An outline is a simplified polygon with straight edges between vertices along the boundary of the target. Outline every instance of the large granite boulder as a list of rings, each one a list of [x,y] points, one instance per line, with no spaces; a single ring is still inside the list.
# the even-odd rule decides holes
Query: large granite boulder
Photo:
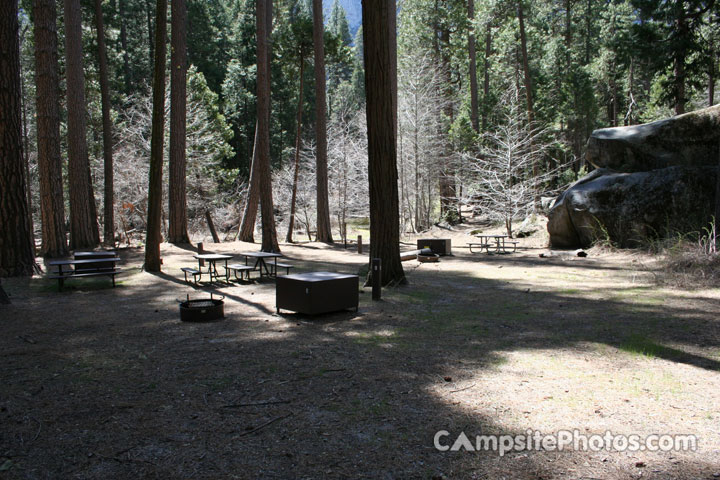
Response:
[[[687,166],[674,166],[648,172],[622,173],[603,168],[594,171],[572,185],[569,189],[559,196],[549,214],[548,227],[551,246],[555,248],[587,248],[598,239],[608,239],[621,247],[633,247],[646,243],[647,239],[700,229],[711,219],[714,209],[717,167]]]
[[[594,131],[588,141],[586,159],[597,168],[609,168],[622,172],[637,172],[654,170],[676,165],[693,166],[718,165],[718,143],[720,139],[720,105],[715,106],[647,124],[624,127],[607,128]]]

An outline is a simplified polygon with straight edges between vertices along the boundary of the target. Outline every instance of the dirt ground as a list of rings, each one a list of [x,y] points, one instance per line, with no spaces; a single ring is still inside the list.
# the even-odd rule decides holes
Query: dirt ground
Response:
[[[13,304],[1,305],[0,478],[75,479],[175,478],[182,479],[256,478],[281,479],[356,478],[391,479],[709,479],[720,478],[720,294],[718,290],[669,288],[657,283],[658,262],[643,253],[590,251],[587,259],[563,253],[542,259],[544,234],[520,240],[520,251],[510,255],[471,254],[465,245],[472,240],[469,227],[454,232],[435,230],[432,236],[452,238],[454,255],[434,264],[404,263],[409,285],[384,290],[382,301],[372,302],[369,289],[361,289],[359,310],[312,317],[275,313],[274,280],[197,288],[185,284],[179,267],[194,265],[194,250],[162,245],[163,274],[143,273],[141,248],[119,250],[125,272],[114,290],[107,278],[68,281],[66,289],[58,293],[55,281],[42,278],[2,280]],[[524,450],[500,454],[490,451],[440,451],[433,446],[437,431],[442,445],[450,446],[463,431],[474,445],[476,435],[520,435],[577,430],[577,434],[688,434],[697,437],[696,451]],[[324,270],[356,273],[368,260],[351,249],[315,243],[280,246],[297,272]],[[225,296],[225,320],[209,323],[179,322],[178,299],[206,297],[209,290]],[[260,247],[237,243],[205,244],[205,250],[232,254]]]

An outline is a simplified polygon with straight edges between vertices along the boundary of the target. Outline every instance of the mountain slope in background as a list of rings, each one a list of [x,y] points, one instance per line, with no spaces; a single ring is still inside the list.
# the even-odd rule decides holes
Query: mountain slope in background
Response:
[[[344,8],[348,22],[352,38],[354,39],[356,33],[362,22],[362,13],[361,0],[340,0],[340,5]],[[325,21],[329,18],[334,0],[323,0],[323,9]]]

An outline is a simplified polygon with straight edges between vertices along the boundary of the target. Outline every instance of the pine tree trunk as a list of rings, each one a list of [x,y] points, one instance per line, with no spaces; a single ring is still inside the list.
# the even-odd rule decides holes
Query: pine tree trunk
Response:
[[[110,100],[106,49],[104,35],[104,26],[101,0],[95,0],[95,16],[97,33],[99,68],[101,93],[103,136],[104,176],[104,224],[103,239],[105,245],[114,246],[115,241],[114,234],[114,187],[113,166],[112,145],[113,137],[110,113]]]
[[[717,68],[715,58],[711,55],[709,59],[708,84],[708,106],[714,106],[715,88],[715,80],[716,82],[715,73]],[[711,49],[714,51],[714,48]]]
[[[261,209],[262,243],[261,250],[265,252],[279,252],[273,209],[270,162],[270,134],[269,130],[270,116],[270,27],[272,16],[272,0],[257,0],[257,118],[257,151],[258,183]]]
[[[74,250],[82,248],[94,248],[100,241],[93,187],[91,182],[86,134],[86,114],[87,110],[84,87],[84,76],[82,42],[81,9],[80,0],[64,0],[66,61],[68,153],[68,171],[70,215],[70,248]]]
[[[18,28],[18,0],[0,0],[0,48],[0,226],[0,277],[17,276],[29,276],[33,275],[34,255],[26,191],[25,166],[23,158],[21,110],[20,100],[21,96]]]
[[[169,216],[168,241],[172,243],[189,243],[187,213],[186,186],[186,91],[187,57],[186,31],[187,25],[187,10],[185,0],[173,0],[171,4],[171,92],[169,163]]]
[[[313,38],[315,63],[314,70],[315,75],[316,139],[316,153],[317,223],[316,241],[333,243],[331,229],[329,209],[328,190],[327,154],[326,89],[324,47],[324,30],[322,0],[313,0]]]
[[[118,14],[120,25],[120,43],[123,54],[123,69],[125,92],[128,93],[131,91],[131,72],[129,60],[127,34],[127,30],[125,18],[125,0],[118,0]]]
[[[485,49],[484,60],[484,83],[482,117],[482,123],[481,127],[483,132],[486,132],[487,127],[489,108],[490,78],[490,58],[492,51],[492,28],[490,23],[488,22],[486,29]]]
[[[362,7],[365,72],[366,108],[368,135],[370,213],[370,258],[380,258],[382,263],[382,284],[397,284],[406,282],[400,258],[399,249],[399,212],[396,137],[396,128],[394,124],[392,78],[397,73],[391,68],[393,63],[391,59],[397,53],[388,38],[395,33],[390,30],[394,22],[390,17],[396,14],[395,0],[362,0]],[[372,284],[372,272],[370,270],[367,283]]]
[[[151,272],[161,272],[160,244],[162,240],[161,228],[162,224],[162,186],[164,119],[166,45],[167,27],[167,0],[157,0],[157,5],[155,29],[155,51],[153,85],[153,105],[151,135],[151,150],[148,197],[146,242],[145,253],[145,270]]]
[[[296,120],[296,134],[294,160],[294,171],[290,210],[290,214],[286,239],[287,243],[293,243],[293,235],[295,220],[296,206],[297,190],[299,174],[299,167],[301,140],[302,112],[303,103],[304,81],[304,51],[301,50],[300,57],[300,64],[299,73],[300,79],[298,101]]]
[[[149,59],[149,64],[152,65],[155,59],[155,47],[156,37],[153,31],[152,13],[153,0],[145,0],[145,8],[147,28],[148,37]]]
[[[253,149],[253,154],[251,163],[250,178],[243,215],[240,226],[238,239],[243,242],[254,243],[254,232],[258,208],[260,200],[259,195],[259,179],[258,177],[259,167],[257,166],[258,126],[256,121]]]
[[[35,55],[36,111],[39,185],[42,232],[41,255],[50,259],[68,255],[65,220],[65,211],[63,196],[60,127],[58,45],[56,15],[56,2],[52,0],[34,0],[33,5]]]
[[[530,74],[527,48],[526,31],[524,21],[524,15],[522,3],[523,0],[518,0],[517,7],[517,11],[519,24],[521,45],[522,58],[524,78],[524,85],[526,96],[527,106],[528,122],[531,123],[534,121],[534,112],[532,88],[531,74]]]
[[[678,2],[676,7],[676,17],[675,28],[676,34],[679,39],[679,45],[674,55],[673,64],[673,70],[675,89],[675,114],[678,115],[685,113],[686,96],[686,69],[685,65],[687,52],[685,43],[690,35],[688,21],[684,8],[683,2]]]
[[[478,133],[479,129],[478,96],[477,72],[476,63],[476,53],[474,29],[474,25],[473,23],[475,15],[474,8],[474,0],[468,0],[468,17],[470,21],[468,40],[469,67],[471,102],[471,122],[474,130]]]

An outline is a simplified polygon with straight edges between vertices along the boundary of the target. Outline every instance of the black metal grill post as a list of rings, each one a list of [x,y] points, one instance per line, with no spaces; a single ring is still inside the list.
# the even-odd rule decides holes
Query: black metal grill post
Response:
[[[372,300],[381,300],[381,287],[382,283],[381,264],[381,258],[373,258],[371,263],[372,273]]]

